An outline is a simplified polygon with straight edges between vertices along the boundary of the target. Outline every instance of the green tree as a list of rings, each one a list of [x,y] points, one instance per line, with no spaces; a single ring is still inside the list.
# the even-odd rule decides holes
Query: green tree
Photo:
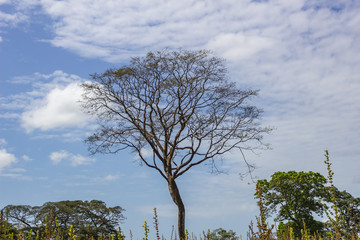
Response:
[[[83,201],[78,200],[76,201],[71,201],[49,202],[45,202],[42,206],[38,207],[33,207],[35,221],[38,227],[42,228],[46,225],[50,218],[56,219],[59,224],[59,227],[65,231],[69,228],[71,224],[80,222],[80,218],[81,212],[79,212],[79,208],[83,203]]]
[[[335,187],[334,188],[335,201],[339,216],[339,230],[343,237],[347,239],[351,239],[351,238],[360,234],[360,198],[354,197],[346,191],[341,191]],[[328,224],[329,226],[329,231],[335,232],[335,229],[332,228],[332,224]]]
[[[178,209],[178,230],[180,239],[185,239],[185,208],[177,184],[176,179],[193,167],[205,162],[214,166],[215,160],[220,158],[223,154],[235,149],[242,150],[263,146],[262,141],[263,133],[267,133],[270,129],[260,127],[258,122],[261,112],[258,108],[249,104],[248,99],[257,95],[257,91],[239,89],[235,83],[229,82],[223,60],[212,56],[208,51],[188,51],[184,50],[174,51],[165,50],[157,52],[150,52],[144,57],[132,58],[130,65],[115,69],[110,69],[101,74],[92,75],[94,81],[83,85],[85,91],[83,106],[85,111],[97,117],[99,123],[99,129],[87,139],[91,153],[116,153],[124,149],[129,148],[137,154],[142,163],[158,172],[166,182],[171,196]],[[150,157],[144,153],[149,151],[153,152]],[[249,144],[254,141],[256,145]]]
[[[230,230],[228,231],[224,229],[220,228],[219,228],[212,231],[209,236],[209,240],[238,240],[239,238],[234,231]]]
[[[7,218],[11,220],[11,223],[19,228],[24,229],[30,229],[34,224],[34,217],[33,219],[34,212],[32,207],[28,205],[8,205],[1,211],[6,213]]]
[[[121,221],[125,219],[122,213],[124,210],[119,206],[111,207],[107,207],[105,203],[99,200],[85,201],[78,200],[74,201],[47,202],[40,206],[8,205],[3,210],[8,213],[8,221],[14,226],[23,232],[29,232],[31,228],[34,234],[38,230],[41,236],[45,230],[45,228],[50,222],[54,228],[55,224],[55,219],[58,225],[57,228],[66,239],[70,225],[72,225],[75,232],[80,236],[84,237],[87,235],[89,238],[94,237],[95,239],[103,233],[106,234],[116,234],[116,229],[119,225]]]
[[[12,224],[8,222],[8,218],[7,214],[4,209],[0,211],[0,239],[4,238],[5,239],[10,239],[13,237],[11,236],[16,236],[18,233],[17,229]]]
[[[104,202],[97,200],[93,200],[89,202],[86,202],[81,210],[83,219],[85,226],[93,226],[92,236],[98,236],[101,232],[108,234],[116,233],[117,229],[116,228],[119,224],[125,217],[121,214],[124,210],[119,206],[111,207],[107,207]]]
[[[265,214],[270,216],[276,213],[275,221],[280,221],[280,230],[292,227],[296,236],[300,236],[301,232],[305,223],[307,229],[312,233],[323,230],[323,223],[314,219],[314,214],[322,216],[324,208],[323,204],[320,203],[319,200],[326,201],[329,199],[329,189],[325,185],[327,182],[326,178],[319,173],[309,172],[300,172],[290,171],[288,172],[277,172],[272,175],[270,181],[264,180],[259,180],[258,183],[261,190]],[[254,196],[258,197],[258,192],[256,192]],[[288,221],[285,223],[281,223],[284,221]]]

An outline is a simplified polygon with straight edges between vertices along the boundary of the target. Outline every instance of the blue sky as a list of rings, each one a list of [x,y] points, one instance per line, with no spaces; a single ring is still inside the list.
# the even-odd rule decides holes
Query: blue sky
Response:
[[[230,78],[244,88],[260,89],[260,95],[253,103],[264,110],[263,125],[274,127],[273,133],[265,137],[265,141],[271,144],[272,150],[246,153],[247,159],[258,167],[253,174],[258,179],[269,178],[275,171],[317,171],[325,175],[324,150],[329,150],[335,176],[335,184],[341,189],[360,197],[360,143],[360,5],[358,1],[343,0],[335,1],[276,0],[272,1],[210,1],[187,0],[183,1],[79,0],[0,0],[0,209],[9,204],[41,205],[47,201],[100,199],[111,206],[118,205],[126,209],[125,234],[130,228],[140,239],[143,220],[152,221],[152,209],[157,206],[160,219],[160,230],[166,236],[170,235],[172,225],[176,225],[176,209],[170,198],[165,181],[156,173],[145,167],[140,167],[134,155],[127,151],[114,155],[89,155],[83,141],[96,127],[89,117],[82,113],[78,104],[81,93],[80,83],[89,79],[90,74],[128,63],[131,56],[141,56],[152,50],[160,50],[164,48],[209,49],[216,55],[226,59]],[[187,228],[198,235],[202,230],[220,228],[231,229],[245,237],[248,224],[257,214],[256,202],[253,198],[254,188],[250,178],[241,179],[238,174],[246,171],[240,155],[235,152],[228,155],[220,166],[228,174],[212,175],[206,166],[199,166],[180,178],[179,183],[187,210]]]

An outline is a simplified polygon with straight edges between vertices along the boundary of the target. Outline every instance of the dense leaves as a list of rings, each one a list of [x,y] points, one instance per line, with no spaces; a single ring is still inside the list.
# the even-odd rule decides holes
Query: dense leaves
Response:
[[[337,209],[339,214],[339,221],[340,225],[339,228],[342,235],[346,238],[351,238],[351,236],[355,236],[360,233],[360,198],[354,197],[346,191],[341,191],[336,188],[334,190]],[[334,231],[330,224],[330,229],[328,230]]]
[[[47,202],[41,206],[36,206],[32,207],[27,205],[8,205],[3,210],[8,222],[19,229],[23,232],[29,232],[31,228],[33,232],[39,231],[40,233],[44,232],[47,225],[52,224],[62,231],[65,237],[70,226],[81,236],[96,237],[102,233],[107,234],[112,233],[116,233],[116,227],[118,227],[121,221],[125,219],[122,213],[124,210],[119,206],[111,207],[107,207],[105,203],[99,200],[85,201],[76,200],[78,201]]]
[[[320,200],[325,201],[329,199],[329,189],[325,185],[327,181],[326,178],[319,173],[309,172],[300,172],[291,171],[287,172],[277,172],[272,175],[270,181],[264,180],[259,180],[258,183],[262,194],[265,214],[270,215],[276,214],[275,221],[286,221],[285,227],[291,226],[298,237],[299,237],[304,223],[311,232],[321,231],[323,227],[323,223],[314,219],[314,214],[322,217],[324,207]],[[257,191],[256,195],[258,198],[259,194]],[[285,224],[281,224],[282,227]]]

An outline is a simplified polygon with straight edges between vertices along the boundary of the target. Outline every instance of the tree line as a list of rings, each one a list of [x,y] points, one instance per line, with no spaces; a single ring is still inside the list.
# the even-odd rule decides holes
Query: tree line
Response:
[[[23,233],[28,233],[31,231],[33,236],[37,234],[41,236],[44,234],[46,228],[51,228],[54,226],[60,231],[64,239],[67,239],[70,226],[81,239],[91,239],[93,236],[95,240],[102,234],[116,234],[118,225],[126,218],[123,215],[124,209],[119,206],[107,207],[103,201],[97,200],[85,201],[77,200],[75,201],[46,202],[41,206],[17,205],[8,205],[1,210],[1,214],[2,222],[6,221],[10,228],[14,232],[20,231]]]
[[[272,175],[270,180],[258,180],[256,188],[255,198],[261,200],[261,212],[267,217],[273,217],[277,223],[277,230],[278,236],[292,229],[295,237],[303,236],[304,227],[312,235],[317,234],[322,237],[335,236],[337,231],[342,238],[349,239],[360,234],[360,198],[353,196],[346,191],[342,191],[332,185],[328,186],[329,181],[319,173],[310,171],[304,172],[290,171],[286,172],[276,172]],[[107,207],[105,203],[99,200],[85,201],[72,201],[48,202],[40,206],[18,205],[9,205],[1,210],[2,222],[6,221],[11,226],[14,233],[21,232],[26,234],[32,231],[33,237],[37,232],[41,237],[47,228],[55,226],[63,235],[66,240],[70,227],[80,239],[97,239],[103,234],[116,236],[120,232],[117,228],[125,218],[123,215],[124,209],[119,206]],[[234,240],[238,239],[234,232],[220,228],[206,234],[206,239],[217,240]],[[338,217],[335,224],[331,219],[335,215],[331,215],[335,205]],[[328,215],[326,221],[320,219]],[[329,206],[334,202],[334,206]]]

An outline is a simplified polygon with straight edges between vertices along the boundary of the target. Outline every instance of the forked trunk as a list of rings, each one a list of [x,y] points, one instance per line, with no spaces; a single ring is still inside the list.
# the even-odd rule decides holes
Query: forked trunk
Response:
[[[168,186],[170,194],[175,204],[177,205],[178,209],[178,229],[179,239],[182,240],[186,239],[185,230],[185,208],[180,195],[177,185],[175,181],[172,177],[169,177],[168,180]]]

